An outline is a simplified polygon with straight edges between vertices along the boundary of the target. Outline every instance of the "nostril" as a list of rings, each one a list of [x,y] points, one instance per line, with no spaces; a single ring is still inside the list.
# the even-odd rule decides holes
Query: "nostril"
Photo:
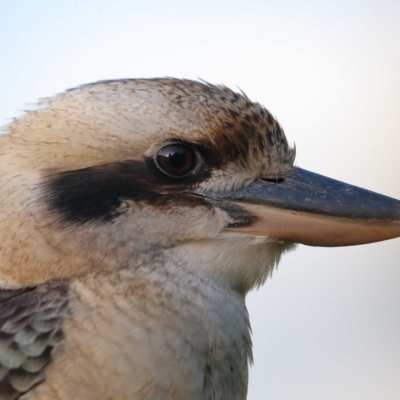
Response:
[[[279,177],[264,177],[266,178],[262,178],[260,179],[267,182],[276,183],[283,183],[285,180],[285,178]]]

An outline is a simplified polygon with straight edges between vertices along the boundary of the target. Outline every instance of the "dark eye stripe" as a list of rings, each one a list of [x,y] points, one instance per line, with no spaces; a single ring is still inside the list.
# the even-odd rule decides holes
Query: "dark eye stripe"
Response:
[[[199,198],[187,194],[194,186],[211,175],[207,168],[183,178],[168,176],[159,169],[152,158],[148,157],[144,160],[127,160],[122,162],[65,172],[47,178],[42,185],[44,199],[52,211],[60,215],[64,222],[83,223],[93,221],[110,222],[120,215],[119,208],[123,199],[129,199],[141,204],[147,204],[159,207],[164,207],[170,204],[187,206],[191,205],[206,204],[207,202]]]

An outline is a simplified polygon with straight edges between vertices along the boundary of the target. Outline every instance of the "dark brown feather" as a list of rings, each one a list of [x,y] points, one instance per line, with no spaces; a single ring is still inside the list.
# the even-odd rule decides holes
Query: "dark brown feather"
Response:
[[[46,366],[50,363],[52,350],[62,337],[61,325],[68,311],[68,283],[64,281],[55,281],[40,285],[36,287],[17,290],[0,290],[0,400],[11,400],[16,399],[44,380]]]

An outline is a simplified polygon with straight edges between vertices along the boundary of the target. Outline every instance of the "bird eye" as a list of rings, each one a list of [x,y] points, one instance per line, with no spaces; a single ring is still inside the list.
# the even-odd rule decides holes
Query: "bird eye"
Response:
[[[166,174],[172,177],[184,177],[195,168],[197,160],[196,152],[192,149],[186,145],[179,143],[173,143],[161,148],[157,153],[156,158],[156,163],[159,169]]]

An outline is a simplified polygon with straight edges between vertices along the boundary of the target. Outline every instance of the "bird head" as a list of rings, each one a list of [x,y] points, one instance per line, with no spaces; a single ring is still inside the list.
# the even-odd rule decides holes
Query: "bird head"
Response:
[[[296,242],[326,246],[349,245],[389,239],[400,235],[400,202],[322,177],[294,167],[295,149],[289,146],[282,128],[264,107],[225,87],[187,80],[167,79],[105,81],[82,86],[41,102],[35,110],[28,112],[4,128],[4,133],[0,140],[1,164],[0,193],[3,257],[0,278],[4,286],[18,286],[74,276],[99,270],[138,266],[142,258],[161,256],[208,279],[216,280],[243,293],[262,283],[278,262],[282,253],[292,248]]]

